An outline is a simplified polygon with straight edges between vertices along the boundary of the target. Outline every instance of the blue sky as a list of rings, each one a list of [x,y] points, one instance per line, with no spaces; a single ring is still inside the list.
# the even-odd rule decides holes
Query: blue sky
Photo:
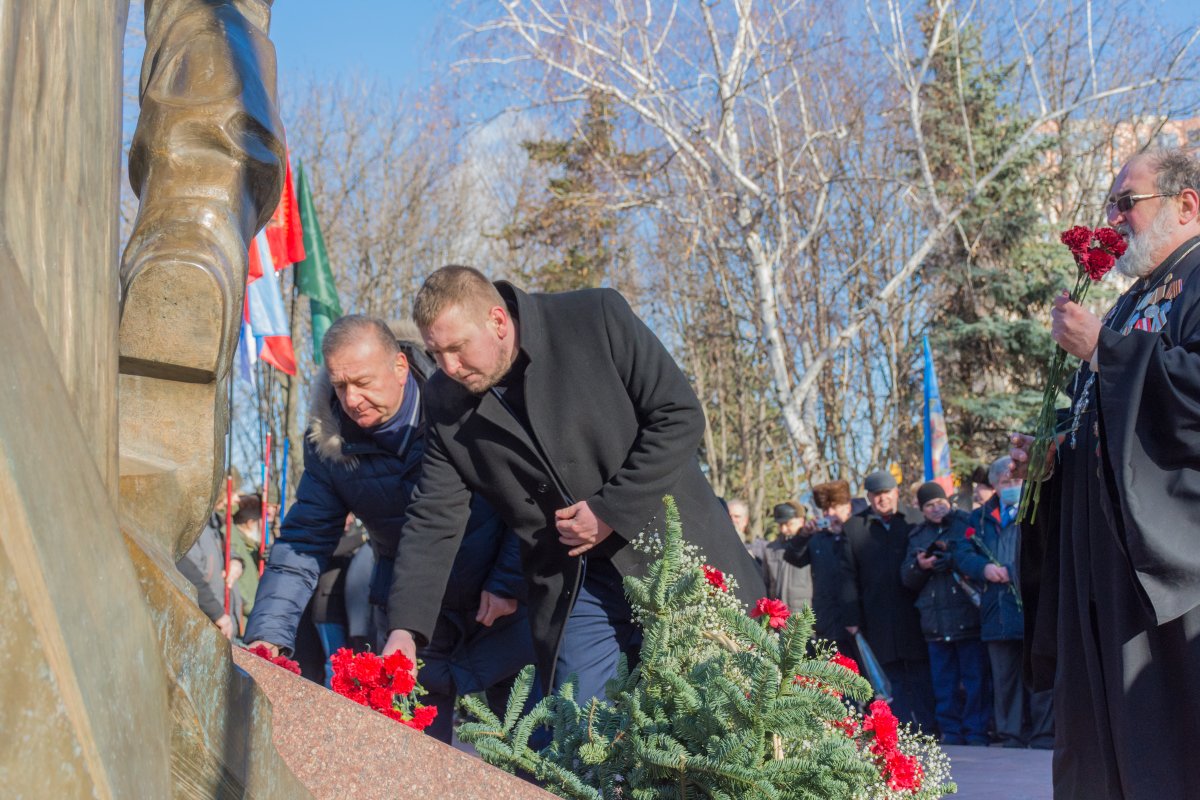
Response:
[[[271,33],[279,58],[281,90],[293,83],[307,83],[310,77],[363,77],[394,83],[397,89],[420,86],[433,75],[447,68],[449,43],[463,32],[453,2],[429,0],[274,0]],[[1147,8],[1176,29],[1200,23],[1200,0],[1142,0]]]
[[[292,82],[308,83],[307,78],[338,77],[363,77],[395,82],[397,88],[419,86],[447,65],[443,50],[431,43],[451,40],[460,30],[454,21],[450,3],[422,0],[276,0],[272,12],[271,37],[275,44],[279,61],[281,88]]]

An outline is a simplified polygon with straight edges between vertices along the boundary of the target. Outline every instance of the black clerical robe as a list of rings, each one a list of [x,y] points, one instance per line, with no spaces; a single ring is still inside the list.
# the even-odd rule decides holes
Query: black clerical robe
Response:
[[[1072,381],[1073,404],[1063,419],[1066,438],[1059,447],[1056,472],[1045,489],[1037,523],[1027,534],[1025,554],[1032,607],[1026,609],[1034,689],[1053,681],[1056,731],[1054,778],[1055,798],[1200,798],[1200,760],[1193,751],[1200,738],[1200,236],[1176,250],[1155,272],[1135,284],[1106,316],[1097,353],[1098,373],[1085,363]]]

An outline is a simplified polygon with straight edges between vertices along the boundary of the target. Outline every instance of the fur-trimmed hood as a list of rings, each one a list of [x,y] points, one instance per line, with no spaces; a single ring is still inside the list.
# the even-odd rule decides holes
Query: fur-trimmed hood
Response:
[[[310,391],[310,400],[307,439],[321,459],[330,463],[343,465],[353,469],[357,463],[357,457],[344,452],[345,441],[341,427],[342,423],[353,424],[340,413],[328,370],[322,366],[314,378]],[[410,363],[410,369],[422,384],[429,373],[432,363],[424,352],[422,341],[416,325],[410,320],[389,321],[389,326],[397,338]]]

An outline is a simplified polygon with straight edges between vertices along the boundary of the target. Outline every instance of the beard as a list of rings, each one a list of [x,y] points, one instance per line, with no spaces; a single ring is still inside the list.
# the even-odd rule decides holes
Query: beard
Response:
[[[510,372],[516,357],[507,364],[497,364],[496,367],[486,372],[477,371],[468,376],[466,381],[454,379],[475,396],[483,396],[502,381]]]
[[[506,368],[504,371],[472,376],[471,382],[462,384],[472,394],[476,396],[482,396],[488,392],[497,385],[506,375],[508,370]]]
[[[1173,232],[1173,224],[1176,215],[1171,203],[1164,203],[1147,229],[1134,235],[1128,225],[1124,224],[1117,228],[1118,232],[1127,238],[1128,247],[1124,255],[1116,261],[1115,265],[1118,271],[1131,278],[1142,278],[1150,274],[1157,267],[1161,260],[1155,256],[1169,246]]]

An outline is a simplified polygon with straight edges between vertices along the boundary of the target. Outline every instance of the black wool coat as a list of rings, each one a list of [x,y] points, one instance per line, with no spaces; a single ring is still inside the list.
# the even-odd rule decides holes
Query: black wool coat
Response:
[[[789,539],[783,558],[795,566],[811,566],[812,588],[812,608],[816,618],[815,633],[818,638],[843,642],[847,636],[846,626],[860,624],[857,606],[857,594],[854,584],[854,576],[849,566],[844,534],[827,531],[819,531],[810,536],[794,536]]]
[[[902,505],[888,527],[869,509],[852,516],[844,526],[849,568],[854,577],[856,601],[849,604],[858,611],[862,632],[881,663],[902,660],[920,661],[928,659],[928,652],[916,605],[917,593],[903,585],[899,574],[907,552],[909,530],[924,519],[919,511]]]
[[[390,624],[428,638],[436,620],[437,604],[463,530],[471,491],[483,496],[520,538],[533,635],[543,683],[549,686],[563,629],[579,587],[581,558],[569,556],[555,529],[555,511],[582,500],[616,532],[586,557],[609,558],[622,575],[644,575],[647,558],[628,544],[642,532],[662,529],[665,516],[662,497],[673,495],[680,510],[685,540],[698,546],[709,563],[737,578],[741,600],[751,603],[765,592],[758,570],[700,468],[696,455],[705,423],[701,406],[687,379],[661,343],[617,292],[605,288],[554,294],[528,294],[502,281],[497,287],[517,319],[520,346],[527,358],[524,395],[531,432],[515,419],[492,392],[476,396],[439,371],[428,382],[423,397],[428,435],[422,472],[398,546],[389,609]]]

